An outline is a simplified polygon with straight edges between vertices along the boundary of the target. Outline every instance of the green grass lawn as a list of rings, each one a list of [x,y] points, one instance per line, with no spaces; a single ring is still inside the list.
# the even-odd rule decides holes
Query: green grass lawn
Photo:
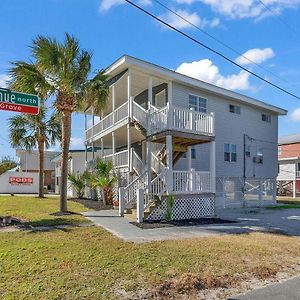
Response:
[[[21,218],[27,220],[29,225],[37,226],[46,225],[71,224],[75,225],[87,221],[83,216],[74,214],[69,215],[65,216],[55,216],[51,214],[59,211],[59,202],[58,198],[50,197],[52,198],[45,198],[41,199],[37,198],[22,196],[0,196],[0,216],[13,216]],[[68,209],[75,213],[79,213],[87,210],[83,205],[74,202],[68,201]]]
[[[300,238],[261,233],[233,235],[176,241],[155,242],[140,244],[125,242],[98,227],[78,227],[65,230],[55,230],[44,232],[27,232],[0,233],[0,299],[124,299],[123,289],[131,300],[133,294],[163,286],[168,296],[173,295],[174,299],[178,299],[178,294],[185,290],[190,294],[193,290],[201,287],[224,286],[236,285],[237,280],[242,281],[250,277],[265,278],[275,273],[285,266],[289,266],[300,262]],[[52,219],[47,210],[52,212],[57,210],[57,199],[12,198],[0,198],[0,214],[7,212],[36,222],[40,218],[44,220]],[[69,203],[71,209],[79,211],[84,208],[74,203]],[[162,299],[164,295],[160,294],[157,298]],[[26,205],[26,201],[31,204]]]

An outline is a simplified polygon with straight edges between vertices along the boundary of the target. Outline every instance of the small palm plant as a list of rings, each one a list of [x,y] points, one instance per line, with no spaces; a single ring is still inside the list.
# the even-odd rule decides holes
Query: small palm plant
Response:
[[[75,191],[76,195],[76,197],[80,199],[84,197],[85,188],[90,177],[88,172],[82,172],[84,173],[80,173],[74,174],[76,173],[70,174],[68,175],[68,179],[70,182]]]
[[[100,188],[102,193],[103,203],[106,205],[111,205],[113,204],[114,192],[114,186],[116,183],[118,179],[114,172],[113,171],[113,164],[109,161],[103,161],[102,159],[98,158],[96,162],[95,170],[91,180],[92,186],[95,188]]]

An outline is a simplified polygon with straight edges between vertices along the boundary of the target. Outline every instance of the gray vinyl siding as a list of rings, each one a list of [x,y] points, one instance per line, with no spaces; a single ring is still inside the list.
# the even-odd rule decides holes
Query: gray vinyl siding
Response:
[[[246,142],[251,145],[251,157],[246,159],[246,177],[271,178],[277,177],[277,149],[278,127],[278,118],[277,114],[252,106],[233,101],[199,90],[173,82],[172,89],[172,105],[179,107],[189,108],[189,94],[195,94],[207,98],[207,113],[213,112],[215,115],[215,123],[216,129],[215,133],[216,147],[216,173],[217,177],[226,176],[232,177],[243,176],[243,135],[246,134],[253,138],[261,141],[254,140]],[[196,146],[196,159],[192,159],[192,167],[198,170],[209,170],[209,144],[205,144]],[[224,162],[224,143],[232,144],[236,144],[237,148],[237,162]],[[263,148],[263,164],[253,163],[253,156],[256,156],[257,148]],[[176,165],[174,169],[187,169],[187,159],[181,158]],[[241,115],[229,112],[229,104],[237,105],[241,107]],[[271,123],[263,122],[261,118],[261,113],[271,114]]]

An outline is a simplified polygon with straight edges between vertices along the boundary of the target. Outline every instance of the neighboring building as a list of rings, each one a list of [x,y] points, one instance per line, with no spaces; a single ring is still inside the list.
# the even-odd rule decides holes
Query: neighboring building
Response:
[[[106,73],[111,77],[110,94],[108,104],[102,116],[92,122],[88,119],[86,123],[95,125],[86,127],[86,144],[89,146],[110,148],[113,154],[110,158],[123,176],[119,197],[121,215],[124,207],[134,207],[137,202],[142,205],[138,214],[141,221],[143,215],[155,201],[154,195],[175,195],[174,218],[192,218],[202,216],[215,215],[215,207],[238,207],[262,205],[276,202],[277,151],[278,131],[278,115],[285,115],[287,111],[254,99],[204,82],[129,56],[123,56],[106,69]],[[165,201],[159,209],[155,209],[146,217],[150,220],[162,218],[165,212]],[[91,111],[86,111],[87,118],[93,118]]]
[[[278,194],[293,195],[294,199],[296,197],[296,193],[300,191],[300,134],[289,135],[280,137],[278,143],[278,175],[277,179],[278,183]]]
[[[30,151],[28,150],[17,150],[16,152],[16,156],[19,157],[19,172],[25,172],[38,173],[39,171],[39,154],[37,150]],[[52,161],[53,158],[57,156],[60,152],[52,151],[45,151],[44,168],[44,186],[47,187],[48,192],[49,191],[54,191],[55,179],[55,166],[53,162]]]
[[[94,151],[94,155],[91,147],[90,149],[86,150],[70,150],[69,152],[68,171],[69,174],[73,174],[82,173],[85,171],[86,167],[86,161],[89,161],[93,159],[93,157],[95,158],[100,156],[100,152],[99,150],[95,148]],[[55,192],[58,193],[60,192],[61,182],[61,166],[62,156],[60,153],[59,155],[52,159],[52,161],[55,165]],[[75,191],[74,190],[69,181],[68,182],[68,189],[67,193],[68,197],[76,197]]]

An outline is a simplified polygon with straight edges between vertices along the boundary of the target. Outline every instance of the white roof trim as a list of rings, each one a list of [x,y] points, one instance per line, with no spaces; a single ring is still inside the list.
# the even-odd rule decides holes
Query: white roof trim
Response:
[[[300,157],[288,157],[286,158],[280,158],[279,157],[278,162],[282,162],[291,161],[295,162],[300,160]]]
[[[161,66],[150,63],[127,55],[124,55],[116,61],[109,66],[106,70],[106,74],[114,73],[117,69],[123,65],[127,68],[130,67],[142,69],[148,73],[155,73],[169,80],[172,80],[188,85],[205,90],[212,93],[224,96],[231,99],[254,106],[262,108],[278,114],[279,115],[287,115],[287,110],[283,109],[256,99],[216,86],[194,78],[181,74]]]

